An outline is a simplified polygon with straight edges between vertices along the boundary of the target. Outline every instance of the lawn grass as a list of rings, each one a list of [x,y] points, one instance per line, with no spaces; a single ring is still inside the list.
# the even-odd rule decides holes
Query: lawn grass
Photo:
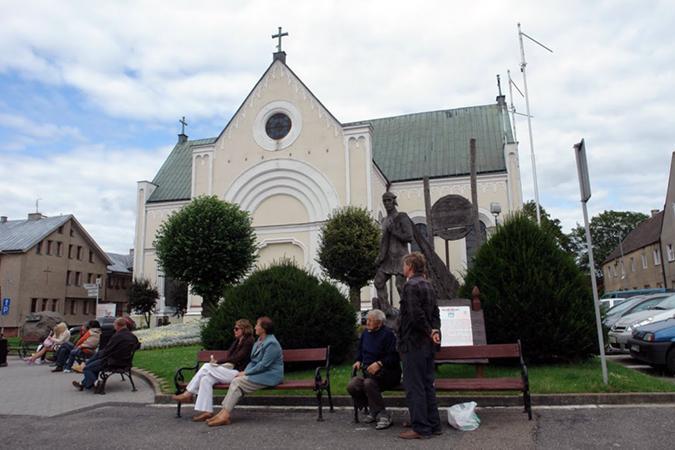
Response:
[[[531,394],[584,393],[656,392],[675,392],[675,383],[670,383],[608,361],[609,385],[605,386],[602,382],[600,360],[596,358],[585,362],[565,365],[528,365]],[[162,388],[165,393],[173,393],[173,377],[177,368],[195,365],[196,354],[202,348],[198,345],[165,349],[142,350],[135,353],[134,366],[150,371],[164,381]],[[331,369],[331,391],[336,395],[346,395],[346,387],[351,375],[351,364],[342,364]],[[461,364],[447,364],[440,367],[437,373],[437,378],[467,378],[475,376],[474,366]],[[519,376],[520,370],[516,367],[486,366],[485,377]],[[285,373],[285,379],[312,379],[314,374],[313,369]],[[311,391],[283,391],[265,390],[259,395],[312,395]],[[399,392],[388,395],[403,395]]]
[[[10,347],[17,347],[19,346],[21,341],[19,337],[7,337],[8,345]]]

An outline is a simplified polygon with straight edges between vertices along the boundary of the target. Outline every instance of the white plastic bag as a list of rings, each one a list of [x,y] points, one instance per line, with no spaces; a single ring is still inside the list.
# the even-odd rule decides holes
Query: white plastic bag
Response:
[[[452,427],[462,431],[471,431],[477,429],[480,424],[480,420],[475,411],[477,404],[476,402],[468,402],[454,405],[448,408],[448,422]]]

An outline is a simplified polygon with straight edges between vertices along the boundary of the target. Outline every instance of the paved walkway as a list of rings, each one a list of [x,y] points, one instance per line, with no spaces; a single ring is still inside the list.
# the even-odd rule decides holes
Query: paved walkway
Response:
[[[110,377],[106,386],[106,395],[96,395],[88,391],[79,392],[71,384],[73,380],[81,381],[83,375],[75,373],[68,374],[51,372],[52,368],[47,365],[30,365],[14,356],[8,358],[8,367],[0,367],[0,415],[15,415],[54,416],[79,409],[98,405],[108,402],[138,403],[143,404],[152,403],[154,399],[154,392],[150,385],[139,377],[133,377],[138,391],[132,393],[130,384],[128,380],[122,381],[118,375]]]

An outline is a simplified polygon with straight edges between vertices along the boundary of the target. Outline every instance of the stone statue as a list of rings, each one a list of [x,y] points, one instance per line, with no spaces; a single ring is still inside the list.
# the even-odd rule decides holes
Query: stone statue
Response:
[[[396,195],[390,192],[385,192],[382,197],[383,204],[387,213],[382,222],[382,236],[379,255],[376,260],[377,269],[374,280],[374,284],[376,289],[379,303],[378,308],[386,312],[390,311],[392,307],[387,290],[387,281],[394,275],[397,289],[400,293],[406,280],[403,275],[402,260],[408,253],[408,245],[413,239],[413,224],[407,214],[397,211]]]

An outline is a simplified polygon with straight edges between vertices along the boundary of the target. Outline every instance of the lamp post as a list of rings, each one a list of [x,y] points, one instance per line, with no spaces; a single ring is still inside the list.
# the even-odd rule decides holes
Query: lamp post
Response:
[[[491,202],[490,205],[490,211],[493,215],[495,218],[495,225],[497,226],[499,225],[498,221],[498,217],[502,210],[501,207],[500,203],[496,202]]]

